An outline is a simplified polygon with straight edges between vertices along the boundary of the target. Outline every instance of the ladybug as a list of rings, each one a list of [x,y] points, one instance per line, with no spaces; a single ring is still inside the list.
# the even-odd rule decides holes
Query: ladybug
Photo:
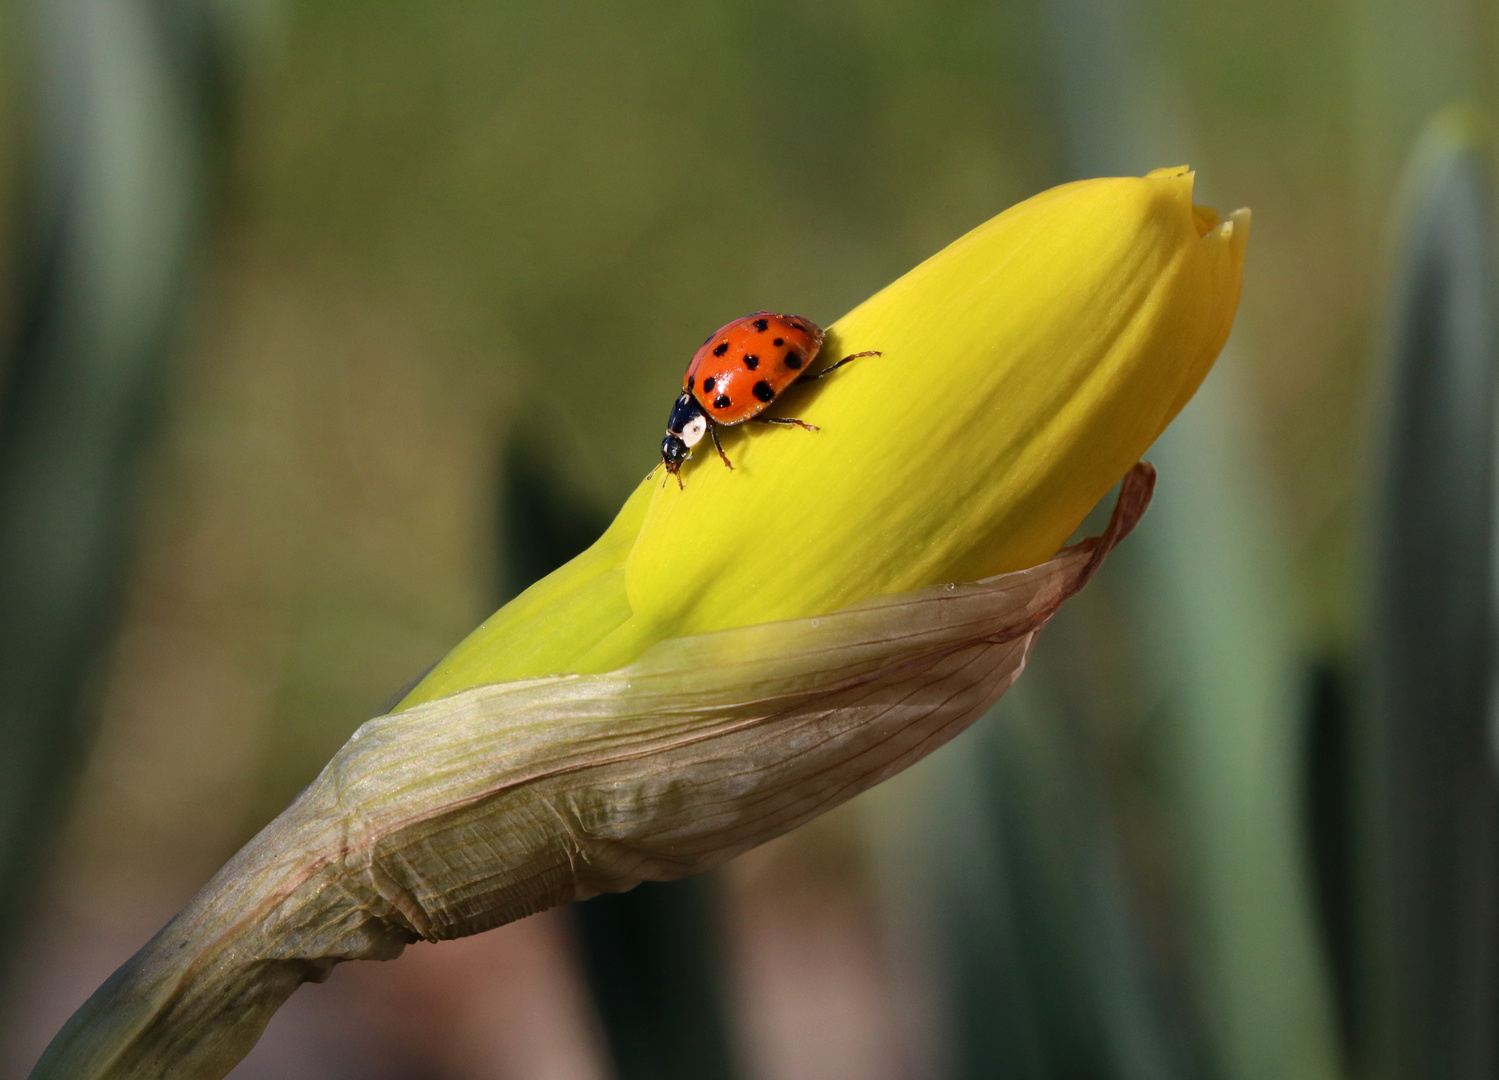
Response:
[[[681,483],[680,468],[705,433],[710,434],[724,466],[734,468],[720,445],[717,428],[749,421],[817,430],[815,426],[796,419],[766,417],[761,415],[792,382],[819,380],[855,358],[880,354],[875,350],[852,354],[813,374],[806,373],[823,345],[824,331],[805,317],[763,311],[734,320],[709,336],[691,360],[683,379],[682,391],[671,410],[661,450],[666,471]]]

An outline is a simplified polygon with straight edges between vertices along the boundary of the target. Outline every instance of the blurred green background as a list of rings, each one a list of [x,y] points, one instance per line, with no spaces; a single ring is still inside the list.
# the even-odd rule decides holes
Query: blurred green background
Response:
[[[235,1078],[818,1078],[1499,1076],[1499,850],[1489,720],[1494,349],[1490,147],[1483,111],[1499,109],[1499,6],[1456,0],[991,0],[512,2],[465,0],[13,0],[0,6],[0,958],[0,1075],[22,1077],[65,1017],[308,781],[346,737],[505,598],[588,542],[651,464],[682,367],[708,330],[753,309],[798,311],[824,324],[968,229],[1053,183],[1190,162],[1200,203],[1255,211],[1242,308],[1218,370],[1155,451],[1161,495],[1141,531],[1043,636],[1027,679],[973,731],[895,781],[702,881],[536,917],[467,942],[415,946],[396,964],[349,966],[294,996]]]

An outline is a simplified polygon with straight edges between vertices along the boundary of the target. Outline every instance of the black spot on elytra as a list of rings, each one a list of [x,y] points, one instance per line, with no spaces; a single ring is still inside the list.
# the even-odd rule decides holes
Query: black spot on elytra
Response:
[[[784,345],[784,339],[778,337],[774,339],[773,344],[776,347],[780,347]]]
[[[719,343],[719,345],[714,348],[713,355],[722,357],[726,353],[729,347],[729,343],[726,340]]]
[[[729,407],[731,403],[730,398],[726,395],[720,394],[713,400],[713,406],[718,409],[723,409]]]
[[[806,332],[806,328],[799,322],[792,320],[789,324],[791,327],[799,332]]]
[[[712,375],[703,380],[703,389],[704,393],[709,393],[713,391],[716,381]]]
[[[695,376],[689,374],[687,381],[687,388],[690,392],[694,388],[695,380]]]
[[[768,319],[761,318],[754,320],[753,325],[757,332],[765,332],[768,327]]]
[[[803,366],[804,360],[800,353],[792,349],[786,354],[784,362],[787,367],[795,370],[799,369]]]
[[[752,354],[746,354],[743,358],[743,362],[748,369],[752,371],[756,369],[759,365],[759,356]]]
[[[753,385],[753,392],[755,397],[762,402],[769,402],[773,400],[775,396],[775,392],[770,383],[766,380],[762,380]]]

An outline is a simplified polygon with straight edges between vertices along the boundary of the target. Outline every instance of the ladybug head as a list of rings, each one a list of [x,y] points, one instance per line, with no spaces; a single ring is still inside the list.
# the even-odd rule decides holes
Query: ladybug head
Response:
[[[683,462],[690,457],[690,451],[686,443],[677,435],[668,433],[661,444],[662,460],[668,473],[677,475]]]

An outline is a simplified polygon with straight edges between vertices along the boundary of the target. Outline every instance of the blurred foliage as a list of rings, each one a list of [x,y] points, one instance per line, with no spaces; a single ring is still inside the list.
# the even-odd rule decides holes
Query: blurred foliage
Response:
[[[722,921],[719,915],[719,877],[711,874],[672,882],[646,882],[627,893],[602,895],[574,906],[573,915],[587,978],[609,1045],[617,1080],[730,1080],[741,1073],[735,1066],[722,967]]]
[[[17,4],[0,5],[0,251],[6,254],[0,258],[0,295],[10,297],[14,288],[17,258],[13,254],[16,222],[20,210],[18,187],[20,176],[21,110],[18,103],[25,51],[16,26]],[[13,301],[0,302],[0,334],[9,335],[15,315]]]
[[[1499,375],[1499,280],[1496,275],[1493,138],[1482,119],[1450,110],[1429,123],[1410,164],[1398,218],[1399,245],[1381,345],[1380,467],[1372,546],[1368,646],[1363,685],[1368,714],[1358,733],[1360,889],[1356,897],[1363,943],[1356,1027],[1363,1062],[1376,1077],[1489,1077],[1499,1070],[1499,861],[1499,783],[1495,747],[1495,406]]]
[[[12,253],[0,385],[0,924],[17,925],[87,746],[100,686],[100,666],[116,624],[132,535],[136,465],[155,418],[167,350],[175,343],[187,276],[208,199],[217,115],[210,80],[219,71],[208,46],[216,29],[204,13],[132,3],[102,7],[59,1],[24,9],[13,32],[27,62],[10,86],[17,136],[7,147],[16,210],[7,248]]]

